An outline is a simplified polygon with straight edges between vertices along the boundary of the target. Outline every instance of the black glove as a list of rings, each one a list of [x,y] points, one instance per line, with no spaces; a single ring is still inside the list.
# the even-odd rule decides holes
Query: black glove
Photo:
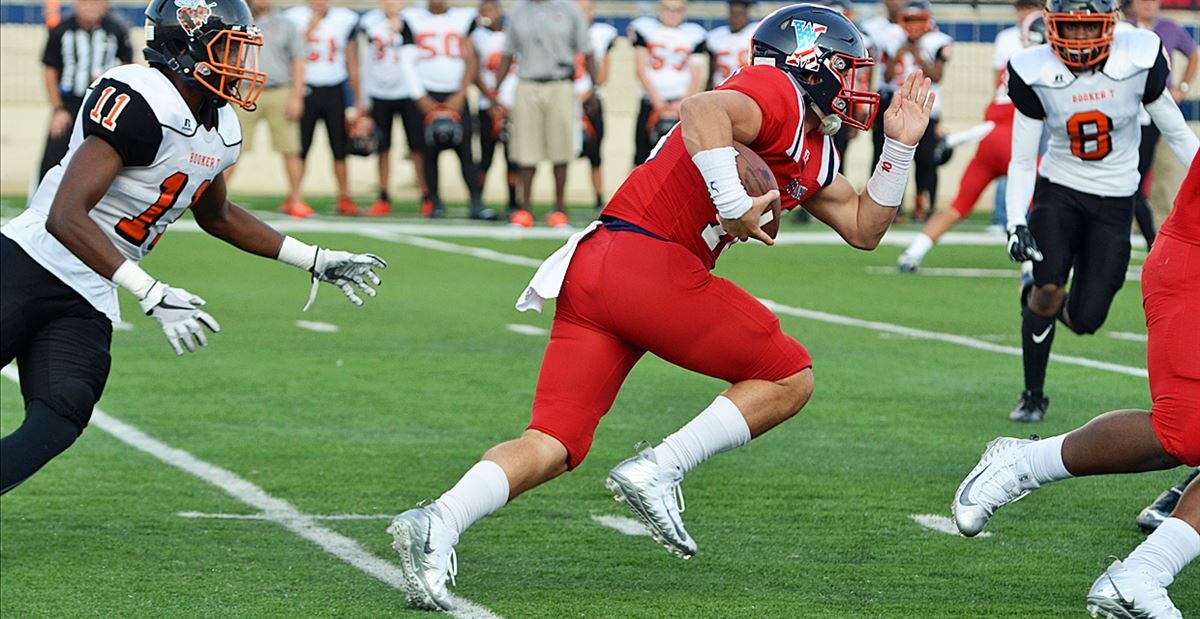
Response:
[[[1015,262],[1021,262],[1029,260],[1041,262],[1043,257],[1032,234],[1026,225],[1016,225],[1008,234],[1008,242],[1007,247],[1010,258]]]

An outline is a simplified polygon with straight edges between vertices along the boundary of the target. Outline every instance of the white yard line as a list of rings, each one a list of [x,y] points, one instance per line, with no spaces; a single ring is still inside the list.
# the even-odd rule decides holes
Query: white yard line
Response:
[[[176,512],[177,517],[189,519],[247,520],[256,521],[271,521],[271,516],[265,513],[245,514],[221,513],[211,513],[191,511]],[[394,515],[386,514],[307,514],[309,518],[318,521],[358,521],[381,520],[390,521]]]
[[[1019,268],[1005,269],[935,267],[921,267],[914,273],[901,273],[896,266],[869,266],[864,269],[868,274],[877,275],[887,275],[908,277],[917,276],[976,278],[994,278],[1018,280],[1020,273]],[[1131,267],[1126,271],[1125,280],[1133,282],[1140,281],[1141,267]]]
[[[646,529],[645,525],[636,519],[626,517],[609,515],[599,515],[593,514],[590,519],[597,524],[614,530],[629,536],[649,536],[649,532]]]
[[[238,501],[259,511],[267,521],[276,523],[294,534],[315,544],[339,559],[398,590],[404,590],[404,579],[400,569],[397,565],[376,556],[365,549],[356,541],[318,524],[314,517],[301,512],[287,501],[274,497],[258,486],[228,470],[200,459],[187,451],[170,446],[146,434],[136,427],[120,420],[97,408],[93,412],[90,425],[109,434],[129,446],[217,487]],[[461,598],[456,598],[457,608],[449,614],[464,619],[499,619],[498,615],[483,607]],[[0,374],[14,382],[19,382],[16,367],[9,365],[0,370]]]
[[[914,514],[909,517],[921,526],[928,529],[941,533],[957,537],[965,537],[958,530],[952,519],[945,516],[930,514]],[[981,538],[991,537],[992,533],[984,531],[974,537]]]
[[[293,324],[297,327],[306,330],[319,333],[337,333],[340,329],[337,325],[330,323],[314,321],[298,320]]]
[[[1106,335],[1110,338],[1120,340],[1138,342],[1147,342],[1148,338],[1147,334],[1141,333],[1119,332],[1106,332]]]
[[[523,335],[543,337],[549,335],[549,330],[537,326],[521,324],[507,324],[506,329],[511,332]]]

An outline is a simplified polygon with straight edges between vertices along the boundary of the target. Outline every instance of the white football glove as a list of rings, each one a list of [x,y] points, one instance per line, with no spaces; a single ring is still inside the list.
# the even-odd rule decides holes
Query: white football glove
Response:
[[[212,316],[198,308],[206,304],[203,299],[181,288],[171,287],[156,281],[144,297],[138,300],[142,310],[160,324],[172,348],[177,355],[196,351],[196,341],[201,346],[207,346],[207,339],[201,325],[216,333],[220,332],[220,325]]]
[[[311,271],[313,278],[309,298],[302,311],[307,311],[316,299],[320,281],[327,282],[339,288],[349,301],[355,305],[362,305],[363,301],[357,294],[355,286],[369,297],[374,297],[377,293],[373,286],[381,285],[381,280],[372,270],[386,268],[387,264],[382,258],[373,254],[354,254],[343,251],[318,248],[315,257]]]

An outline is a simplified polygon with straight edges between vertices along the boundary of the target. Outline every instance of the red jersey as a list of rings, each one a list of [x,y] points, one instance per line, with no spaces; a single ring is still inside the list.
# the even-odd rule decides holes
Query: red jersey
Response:
[[[1160,228],[1159,233],[1184,242],[1200,246],[1200,154],[1192,162],[1187,175],[1179,190],[1172,210]]]
[[[732,239],[720,226],[715,208],[702,177],[685,147],[680,128],[678,124],[657,145],[646,162],[634,170],[610,200],[602,214],[629,222],[668,240],[681,244],[701,259],[708,269],[712,269],[719,255]],[[830,138],[819,131],[803,132],[807,105],[802,90],[790,76],[775,67],[759,65],[742,68],[715,89],[739,91],[752,98],[762,110],[762,122],[756,139],[748,146],[769,165],[781,190],[781,205],[786,212],[836,179],[840,158]]]

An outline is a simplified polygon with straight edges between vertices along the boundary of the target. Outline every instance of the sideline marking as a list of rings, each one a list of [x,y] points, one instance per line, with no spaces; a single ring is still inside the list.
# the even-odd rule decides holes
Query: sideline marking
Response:
[[[512,323],[514,324],[507,324],[506,329],[511,332],[524,335],[533,336],[545,336],[549,335],[549,330],[537,326]]]
[[[174,514],[179,517],[189,519],[247,520],[256,521],[271,521],[271,515],[261,512],[254,514],[214,513],[210,513],[191,511],[184,511]],[[316,521],[349,521],[382,520],[390,521],[394,515],[384,514],[308,514],[307,516]]]
[[[966,538],[958,530],[952,519],[941,515],[927,514],[915,514],[910,516],[911,519],[921,526],[933,531],[961,538]],[[992,537],[992,532],[983,531],[974,537],[981,538]]]
[[[294,324],[296,327],[318,333],[336,333],[340,331],[340,329],[337,325],[330,323],[316,321],[296,320]]]
[[[614,530],[629,536],[649,536],[649,533],[641,522],[635,519],[626,517],[609,515],[599,515],[593,514],[590,519],[597,524]]]
[[[123,321],[119,321],[112,323],[112,327],[114,331],[120,331],[127,332],[135,330],[135,324]]]
[[[376,556],[362,547],[357,541],[318,524],[313,516],[301,512],[287,501],[274,497],[258,486],[228,470],[205,461],[184,450],[172,447],[146,434],[136,427],[95,408],[90,424],[129,446],[215,486],[242,503],[259,510],[265,520],[278,524],[298,536],[312,542],[337,558],[400,591],[404,590],[404,580],[400,567]],[[501,619],[488,609],[453,595],[457,608],[447,614],[462,619]],[[0,370],[0,374],[14,382],[19,382],[15,366],[9,365]]]
[[[1137,342],[1148,342],[1148,335],[1143,333],[1119,332],[1106,332],[1107,336],[1113,339]]]

